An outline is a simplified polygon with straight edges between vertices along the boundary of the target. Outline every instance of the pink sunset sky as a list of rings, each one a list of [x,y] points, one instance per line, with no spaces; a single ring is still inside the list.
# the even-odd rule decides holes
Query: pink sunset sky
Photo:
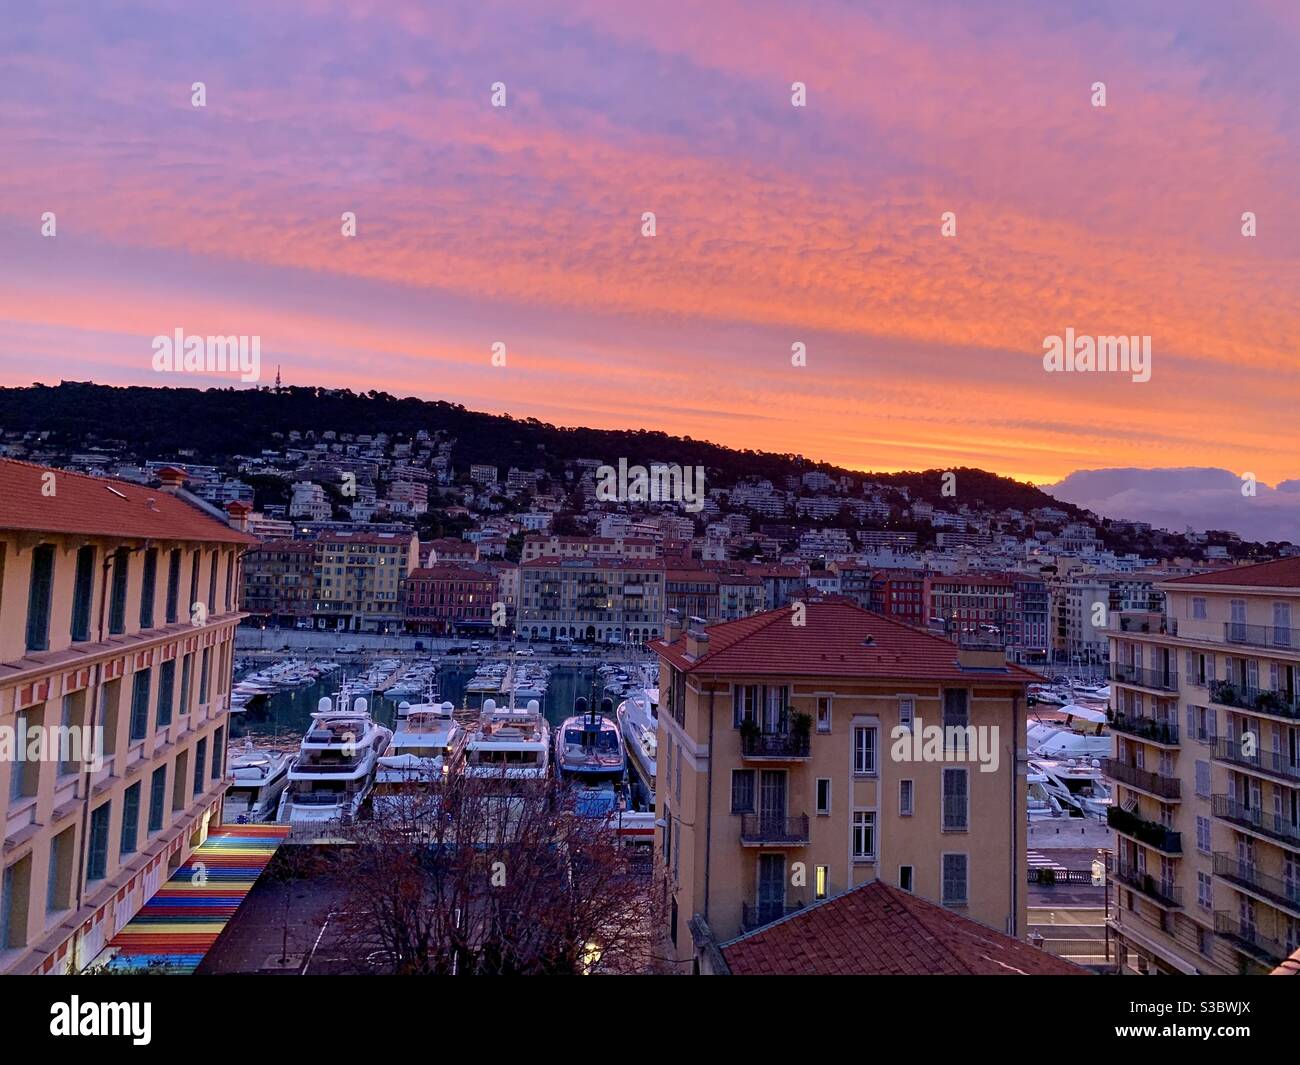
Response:
[[[286,382],[410,394],[569,425],[650,428],[878,471],[968,465],[1043,483],[1089,467],[1217,467],[1274,482],[1300,475],[1297,368],[1300,327],[1300,6],[1290,0],[1231,3],[678,3],[439,3],[237,0],[215,6],[163,2],[11,5],[0,28],[0,353],[0,384],[77,380],[207,386],[218,379],[156,375],[150,339],[173,332],[260,335],[265,384],[280,364]],[[1043,372],[1043,339],[1066,332],[1152,336],[1152,379]],[[357,237],[340,235],[343,211],[357,213]],[[790,105],[794,81],[807,84],[807,107]],[[956,212],[957,236],[939,234],[944,211]],[[491,106],[492,83],[506,83],[507,107]],[[642,212],[656,213],[657,236],[641,236]],[[57,237],[41,236],[42,213],[56,213]],[[1258,236],[1242,236],[1242,212],[1256,213]],[[207,107],[190,106],[194,81],[206,84]],[[491,365],[493,342],[507,344],[507,366]],[[806,344],[807,366],[791,366],[793,343]],[[1106,83],[1107,107],[1091,106],[1096,81]]]

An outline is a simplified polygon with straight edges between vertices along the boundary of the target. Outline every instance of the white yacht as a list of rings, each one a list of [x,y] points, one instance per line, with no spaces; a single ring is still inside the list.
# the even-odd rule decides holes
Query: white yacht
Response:
[[[588,710],[586,698],[579,697],[575,703],[575,714],[564,721],[556,733],[556,767],[561,776],[591,782],[606,780],[621,780],[627,771],[622,735],[617,723],[607,712],[613,709],[612,701],[604,698],[600,711]]]
[[[485,699],[479,718],[470,735],[463,772],[467,777],[488,779],[502,777],[514,780],[544,779],[549,772],[550,728],[536,700],[531,700],[526,709],[498,707],[494,699]]]
[[[1104,731],[1107,723],[1106,713],[1103,709],[1068,703],[1055,712],[1063,716],[1060,720],[1031,719],[1027,728],[1028,750],[1030,754],[1055,759],[1112,757],[1114,753],[1114,737]]]
[[[392,738],[392,731],[376,723],[370,716],[366,699],[357,697],[351,709],[346,709],[346,697],[340,694],[336,709],[328,697],[323,697],[301,742],[299,753],[289,770],[289,785],[282,795],[277,820],[281,822],[323,822],[353,819],[372,790],[378,758]]]
[[[1072,816],[1084,816],[1104,819],[1113,800],[1110,790],[1104,781],[1099,761],[1095,759],[1073,758],[1066,760],[1032,759],[1027,763],[1030,775],[1041,775],[1043,792],[1057,801],[1062,809]]]
[[[431,784],[447,777],[459,770],[469,737],[468,732],[454,719],[454,705],[450,702],[411,705],[393,733],[389,746],[378,760],[372,804],[376,815],[405,813],[429,793]]]
[[[657,765],[657,724],[659,693],[657,687],[636,689],[617,707],[616,716],[624,741],[628,757],[638,781],[634,789],[639,804],[653,811],[655,807],[655,788]]]
[[[293,761],[293,753],[289,751],[255,747],[248,739],[242,751],[230,755],[227,774],[233,779],[226,792],[223,809],[226,820],[238,824],[258,823],[275,820],[281,795],[288,784],[288,770]]]

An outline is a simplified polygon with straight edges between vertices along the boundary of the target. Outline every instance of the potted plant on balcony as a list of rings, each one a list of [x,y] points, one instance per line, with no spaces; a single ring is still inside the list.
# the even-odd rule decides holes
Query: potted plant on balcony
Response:
[[[1285,707],[1284,701],[1278,692],[1271,690],[1266,690],[1257,693],[1254,703],[1254,708],[1261,712],[1280,713]]]
[[[747,750],[756,742],[760,734],[760,730],[757,723],[753,717],[747,716],[742,719],[740,730],[743,748]]]

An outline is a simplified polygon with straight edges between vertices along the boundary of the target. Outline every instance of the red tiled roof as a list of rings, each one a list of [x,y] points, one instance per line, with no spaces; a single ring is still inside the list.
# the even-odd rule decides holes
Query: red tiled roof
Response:
[[[1167,583],[1224,586],[1300,588],[1300,556],[1250,565],[1232,567],[1170,579]]]
[[[1043,679],[1034,672],[1009,663],[1004,670],[963,668],[958,663],[958,646],[947,640],[921,631],[899,621],[865,610],[845,597],[816,598],[805,603],[804,626],[793,625],[794,606],[787,607],[707,627],[708,650],[696,660],[687,656],[685,634],[671,643],[656,640],[650,647],[681,671],[757,675],[802,675],[950,680],[982,679],[1034,683]]]
[[[255,544],[257,539],[235,529],[182,498],[156,488],[0,458],[0,529],[7,529],[139,539],[178,540]],[[44,495],[45,474],[53,473],[54,495]]]
[[[1088,975],[1087,970],[911,893],[877,880],[817,904],[719,947],[733,975]]]
[[[429,566],[415,569],[408,575],[408,580],[431,580],[446,579],[476,581],[487,583],[495,583],[497,579],[495,574],[476,568],[472,564],[436,563]]]

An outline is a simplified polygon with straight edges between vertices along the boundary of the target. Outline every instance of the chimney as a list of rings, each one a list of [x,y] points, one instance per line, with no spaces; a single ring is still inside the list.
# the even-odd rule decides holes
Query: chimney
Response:
[[[175,496],[184,485],[187,479],[186,471],[180,467],[168,466],[159,470],[157,475],[161,483],[161,490]]]
[[[693,629],[687,631],[686,644],[686,655],[691,658],[697,660],[708,652],[709,644],[709,639],[707,631]]]
[[[241,532],[248,532],[249,526],[249,517],[252,511],[252,506],[246,502],[239,500],[233,500],[227,504],[226,508],[228,516],[228,522],[231,527]]]
[[[680,613],[677,609],[669,609],[667,613],[665,633],[665,643],[671,644],[675,641],[682,635],[683,629]]]

